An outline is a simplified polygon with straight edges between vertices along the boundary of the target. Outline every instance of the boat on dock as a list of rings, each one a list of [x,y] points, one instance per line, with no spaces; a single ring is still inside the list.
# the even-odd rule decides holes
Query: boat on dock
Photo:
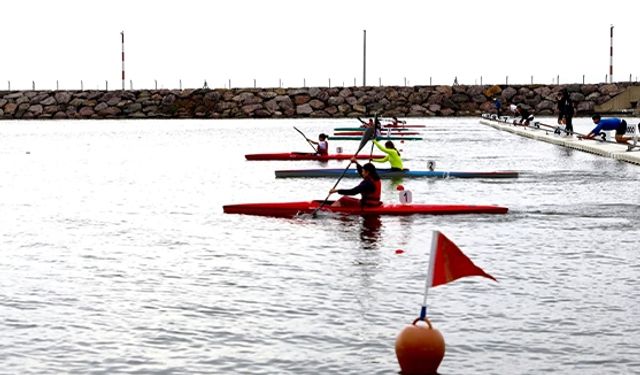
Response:
[[[545,124],[538,121],[532,122],[528,125],[516,124],[516,119],[504,116],[498,117],[494,114],[483,114],[480,120],[481,124],[487,125],[499,130],[560,146],[635,164],[640,166],[640,144],[630,145],[620,143],[603,138],[598,137],[594,139],[581,139],[573,136],[584,136],[575,132],[566,132],[563,127]],[[640,124],[636,125],[628,125],[628,134],[636,134],[636,143],[638,138],[637,136],[640,129]]]

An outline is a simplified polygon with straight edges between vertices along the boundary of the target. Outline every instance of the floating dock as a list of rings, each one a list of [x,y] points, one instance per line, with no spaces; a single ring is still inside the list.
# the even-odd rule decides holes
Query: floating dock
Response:
[[[574,136],[569,136],[561,131],[554,131],[553,126],[547,125],[536,127],[534,122],[527,126],[513,124],[513,118],[509,118],[483,115],[480,121],[481,124],[487,125],[499,130],[505,131],[522,136],[569,148],[578,150],[635,164],[640,166],[640,147],[636,147],[628,151],[628,146],[611,141],[595,140],[581,140]],[[633,127],[636,135],[635,125],[628,124]]]

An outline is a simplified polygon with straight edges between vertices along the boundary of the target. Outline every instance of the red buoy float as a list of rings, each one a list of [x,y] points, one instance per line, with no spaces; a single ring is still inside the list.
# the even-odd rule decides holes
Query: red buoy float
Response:
[[[426,317],[422,320],[418,317],[412,324],[404,328],[396,339],[395,348],[396,355],[403,375],[418,375],[437,374],[437,369],[443,359],[445,352],[445,342],[443,336],[438,330],[433,328],[430,322]],[[419,321],[423,321],[426,325],[421,325],[415,324]]]

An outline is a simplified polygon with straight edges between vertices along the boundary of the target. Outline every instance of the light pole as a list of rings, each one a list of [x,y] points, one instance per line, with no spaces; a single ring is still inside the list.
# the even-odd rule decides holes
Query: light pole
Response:
[[[122,51],[121,55],[122,67],[122,89],[124,92],[125,88],[125,61],[124,42],[124,31],[121,31],[121,35]]]
[[[614,26],[610,24],[610,60],[609,75],[610,83],[614,82],[613,81],[613,32]]]
[[[363,30],[363,82],[363,87],[366,86],[366,30],[367,29]]]

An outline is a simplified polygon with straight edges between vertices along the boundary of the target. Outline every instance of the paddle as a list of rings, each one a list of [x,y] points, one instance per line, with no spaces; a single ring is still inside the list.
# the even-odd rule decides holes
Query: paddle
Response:
[[[309,145],[313,148],[314,152],[314,153],[318,153],[318,151],[313,145],[312,141],[306,137],[306,135],[304,133],[294,126],[293,128],[297,131],[305,138]]]
[[[358,148],[353,157],[357,156],[358,154],[364,147],[369,140],[373,138],[375,131],[376,130],[372,128],[368,128],[363,135],[362,139]],[[349,163],[342,173],[334,185],[331,190],[335,189],[350,167],[353,162],[351,159]],[[311,213],[312,217],[315,217],[317,213],[327,202],[331,194],[330,192],[323,201],[318,208],[317,208]]]

